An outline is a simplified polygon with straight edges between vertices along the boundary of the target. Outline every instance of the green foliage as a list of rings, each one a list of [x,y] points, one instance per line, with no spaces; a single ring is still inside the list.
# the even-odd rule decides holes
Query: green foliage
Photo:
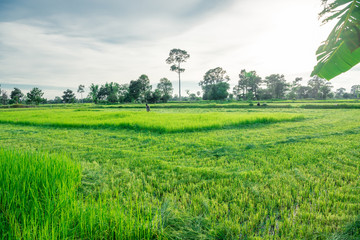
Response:
[[[264,83],[266,83],[268,89],[274,99],[281,99],[284,97],[286,89],[287,90],[289,86],[289,85],[286,81],[284,75],[274,74],[271,75],[266,77],[265,78]]]
[[[1,83],[0,85],[0,104],[5,105],[8,103],[8,96],[6,92],[7,91],[2,90],[1,87]]]
[[[257,76],[256,71],[245,72],[247,71],[244,69],[240,71],[238,84],[234,87],[233,91],[236,96],[240,99],[247,100],[247,99],[252,100],[255,98],[257,99],[258,97],[258,90],[262,81],[261,77]]]
[[[150,81],[147,75],[143,74],[136,80],[132,80],[130,83],[129,90],[129,96],[131,100],[132,101],[145,102],[146,100],[146,96],[151,96],[151,88]]]
[[[230,86],[228,82],[230,80],[229,76],[225,75],[226,73],[227,72],[220,67],[216,67],[218,68],[211,69],[206,72],[203,78],[203,81],[200,81],[199,84],[202,88],[204,93],[203,95],[203,99],[206,100],[223,100],[227,98],[228,94],[228,90]]]
[[[42,97],[44,94],[41,89],[34,87],[36,88],[34,88],[28,93],[27,94],[28,102],[31,103],[35,103],[37,105],[43,101]]]
[[[20,102],[22,97],[24,96],[20,89],[18,88],[13,88],[15,89],[11,92],[10,97],[15,103],[19,103]]]
[[[75,101],[75,94],[72,90],[68,89],[62,93],[64,93],[64,95],[62,97],[64,103],[74,103]]]
[[[174,71],[180,74],[180,73],[185,71],[185,69],[181,68],[180,65],[181,63],[186,62],[186,61],[190,56],[185,50],[177,49],[172,49],[169,54],[169,56],[166,60],[166,63],[169,64],[173,64],[170,69],[172,71]]]
[[[157,86],[157,87],[160,92],[162,101],[166,103],[171,98],[173,91],[173,89],[171,81],[166,78],[162,78],[161,77],[160,82]]]
[[[98,98],[98,99],[103,100],[105,100],[111,103],[115,103],[118,102],[118,94],[120,86],[118,83],[110,82],[112,83],[106,83],[100,87],[98,94],[97,92]]]
[[[99,85],[91,84],[89,88],[90,90],[89,96],[93,101],[96,105],[98,103],[99,99]]]
[[[339,20],[331,32],[326,41],[323,42],[316,52],[318,63],[311,74],[311,76],[317,75],[322,78],[329,80],[344,72],[348,71],[360,61],[360,29],[359,25],[360,19],[360,3],[356,0],[334,0],[329,3],[327,1],[323,1],[325,4],[324,10],[320,13],[320,17],[326,16],[322,23],[326,23],[337,18]]]

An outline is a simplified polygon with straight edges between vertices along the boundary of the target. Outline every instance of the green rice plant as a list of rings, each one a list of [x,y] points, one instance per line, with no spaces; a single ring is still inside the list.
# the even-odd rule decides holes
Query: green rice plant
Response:
[[[62,229],[71,228],[70,223],[64,220],[70,213],[76,194],[76,189],[81,182],[81,178],[79,165],[65,158],[41,154],[0,149],[0,204],[1,212],[0,216],[1,220],[0,235],[9,239],[54,239],[58,237],[65,237],[62,234]]]
[[[330,239],[333,240],[356,240],[360,239],[360,215],[355,221],[349,224],[339,233],[334,234],[334,236]]]
[[[60,127],[91,128],[120,128],[140,130],[146,130],[160,132],[186,132],[191,131],[217,129],[225,127],[237,127],[250,124],[269,123],[274,123],[284,121],[293,121],[303,119],[303,115],[296,114],[280,113],[275,114],[271,113],[251,113],[247,114],[231,113],[203,113],[199,114],[193,113],[170,113],[119,111],[98,111],[68,110],[65,109],[61,110],[52,110],[4,111],[0,116],[0,123],[11,123],[25,125],[34,125]]]
[[[0,236],[4,239],[131,239],[153,239],[155,235],[160,240],[162,234],[158,230],[160,218],[156,211],[149,208],[139,199],[125,199],[123,202],[119,201],[120,196],[103,194],[96,200],[90,197],[85,199],[77,193],[77,189],[81,183],[81,173],[79,164],[75,163],[64,156],[52,156],[37,153],[0,149]]]

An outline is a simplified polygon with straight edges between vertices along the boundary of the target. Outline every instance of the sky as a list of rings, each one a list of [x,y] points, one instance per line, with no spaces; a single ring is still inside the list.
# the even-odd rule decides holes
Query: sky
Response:
[[[241,69],[254,70],[263,78],[271,74],[284,74],[287,81],[291,82],[297,77],[302,77],[305,86],[316,63],[315,51],[320,44],[329,34],[333,24],[322,25],[317,16],[321,9],[321,0],[315,0],[188,0],[177,1],[165,0],[139,0],[133,1],[113,0],[0,0],[0,85],[9,93],[15,87],[19,87],[24,93],[37,86],[45,92],[44,97],[50,99],[60,95],[68,88],[75,91],[80,84],[85,85],[87,92],[91,83],[102,84],[107,82],[128,83],[143,74],[148,75],[154,88],[161,78],[166,77],[174,84],[174,94],[178,92],[178,78],[176,73],[170,71],[170,66],[165,61],[171,49],[178,48],[186,50],[191,56],[183,66],[186,70],[181,76],[182,82],[182,96],[187,89],[194,93],[201,90],[198,84],[209,69],[220,67],[226,70],[232,87],[237,83]],[[344,86],[349,92],[351,85],[360,84],[360,67],[356,67],[330,81],[336,89]]]

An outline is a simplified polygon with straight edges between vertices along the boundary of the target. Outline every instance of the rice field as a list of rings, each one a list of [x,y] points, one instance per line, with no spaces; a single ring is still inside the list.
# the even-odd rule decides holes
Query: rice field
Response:
[[[0,110],[0,235],[2,239],[359,239],[360,232],[360,109],[302,109],[298,108],[254,109],[201,108],[153,109],[151,113],[122,109],[44,109],[30,109]]]
[[[248,113],[244,114],[234,113],[221,113],[217,112],[197,114],[195,113],[168,113],[129,111],[90,110],[88,109],[57,109],[55,110],[13,110],[3,111],[0,117],[0,123],[9,123],[25,125],[33,125],[59,127],[73,127],[104,128],[108,127],[156,131],[159,132],[181,132],[223,128],[224,127],[235,127],[248,124],[265,123],[271,123],[285,121],[303,120],[304,116],[297,114],[292,114],[284,113],[280,114],[266,113]]]

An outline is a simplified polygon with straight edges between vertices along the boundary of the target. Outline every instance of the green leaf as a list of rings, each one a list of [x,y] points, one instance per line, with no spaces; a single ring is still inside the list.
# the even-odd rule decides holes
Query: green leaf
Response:
[[[330,80],[340,74],[347,71],[360,62],[360,3],[356,0],[336,0],[328,5],[320,14],[321,17],[325,14],[333,14],[327,17],[323,22],[327,22],[334,19],[339,19],[338,22],[333,29],[327,39],[318,49],[316,53],[317,55],[318,64],[315,66],[311,76],[317,75],[322,78]]]

